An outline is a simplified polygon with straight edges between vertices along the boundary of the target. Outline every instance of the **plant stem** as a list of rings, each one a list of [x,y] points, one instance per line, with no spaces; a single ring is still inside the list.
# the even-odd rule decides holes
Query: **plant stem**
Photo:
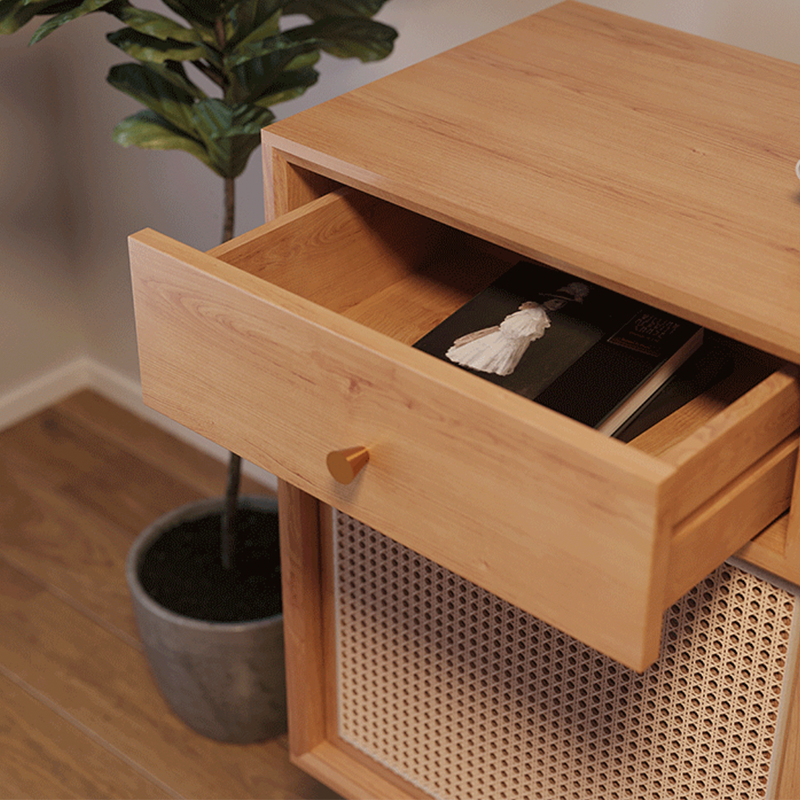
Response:
[[[237,550],[237,533],[236,518],[239,498],[241,477],[241,456],[231,451],[229,455],[228,473],[224,506],[221,522],[221,558],[224,569],[229,570],[235,567]],[[233,238],[235,217],[235,178],[227,177],[224,180],[224,207],[222,237],[223,244]],[[221,16],[216,22],[215,31],[220,53],[224,53],[226,44],[224,22]],[[216,81],[226,94],[228,86],[227,77],[223,74]]]
[[[237,544],[236,515],[240,488],[241,466],[241,457],[230,451],[229,455],[228,474],[224,507],[221,522],[221,558],[224,569],[228,570],[235,567]],[[224,216],[222,241],[225,242],[233,238],[235,211],[235,178],[225,178],[224,191]]]
[[[209,79],[218,86],[224,87],[225,83],[223,74],[211,64],[208,64],[199,60],[190,62]]]
[[[224,178],[224,212],[222,236],[222,243],[223,243],[233,238],[235,214],[235,178]]]
[[[231,451],[228,466],[228,476],[226,494],[221,524],[221,557],[223,566],[227,571],[235,565],[236,555],[236,519],[241,471],[241,457]]]

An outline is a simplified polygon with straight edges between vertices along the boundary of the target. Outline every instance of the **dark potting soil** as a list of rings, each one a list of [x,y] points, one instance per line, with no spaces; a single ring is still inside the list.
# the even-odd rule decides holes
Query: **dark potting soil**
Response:
[[[253,509],[240,509],[237,513],[237,552],[234,566],[227,571],[223,566],[220,553],[220,513],[181,524],[159,536],[142,557],[139,568],[139,578],[147,594],[160,604],[173,612],[195,619],[216,622],[243,622],[267,618],[281,613],[281,585],[277,515]]]

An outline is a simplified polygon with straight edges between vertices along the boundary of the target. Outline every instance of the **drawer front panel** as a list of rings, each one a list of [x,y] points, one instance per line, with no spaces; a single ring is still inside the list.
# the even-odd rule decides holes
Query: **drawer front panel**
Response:
[[[142,380],[148,404],[328,503],[351,512],[429,558],[635,668],[649,664],[657,655],[668,539],[660,524],[659,491],[671,471],[652,459],[509,393],[499,391],[477,378],[374,333],[359,342],[360,328],[221,262],[151,232],[134,236],[131,247]],[[325,466],[327,452],[356,444],[368,446],[371,460],[353,483],[345,487],[333,481]]]

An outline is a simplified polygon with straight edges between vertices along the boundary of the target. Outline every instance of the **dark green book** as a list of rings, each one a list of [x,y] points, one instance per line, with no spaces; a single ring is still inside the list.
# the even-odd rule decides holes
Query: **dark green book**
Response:
[[[669,378],[701,344],[704,330],[699,326],[592,283],[535,262],[520,262],[417,342],[415,347],[469,370],[501,386],[612,436]]]

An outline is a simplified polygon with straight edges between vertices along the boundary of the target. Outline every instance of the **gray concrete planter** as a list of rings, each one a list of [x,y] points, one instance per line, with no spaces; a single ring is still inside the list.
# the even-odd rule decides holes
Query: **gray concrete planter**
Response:
[[[176,714],[199,733],[220,741],[247,743],[274,737],[286,730],[286,710],[283,620],[281,615],[245,623],[205,622],[176,614],[153,600],[144,589],[139,578],[139,568],[146,551],[164,531],[182,522],[197,519],[221,508],[222,499],[192,503],[177,509],[158,519],[137,537],[127,557],[126,575],[141,638],[158,688]],[[277,502],[266,498],[242,498],[242,507],[257,506],[277,515]]]

